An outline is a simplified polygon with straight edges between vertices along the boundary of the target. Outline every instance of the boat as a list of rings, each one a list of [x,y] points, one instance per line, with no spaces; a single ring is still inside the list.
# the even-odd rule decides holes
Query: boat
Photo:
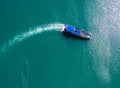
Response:
[[[91,34],[79,28],[77,28],[71,25],[65,25],[64,29],[61,31],[67,34],[72,35],[79,38],[86,39],[91,39]]]

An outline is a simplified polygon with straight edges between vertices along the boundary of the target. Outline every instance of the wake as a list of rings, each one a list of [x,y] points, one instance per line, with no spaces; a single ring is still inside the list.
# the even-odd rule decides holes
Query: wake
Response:
[[[4,44],[3,45],[1,49],[0,48],[0,53],[4,53],[17,43],[22,42],[24,39],[34,36],[34,35],[42,33],[44,31],[49,31],[53,30],[58,31],[62,31],[63,27],[64,29],[64,24],[58,23],[53,23],[55,24],[50,24],[42,25],[33,29],[23,33],[17,35],[12,39],[8,41]]]

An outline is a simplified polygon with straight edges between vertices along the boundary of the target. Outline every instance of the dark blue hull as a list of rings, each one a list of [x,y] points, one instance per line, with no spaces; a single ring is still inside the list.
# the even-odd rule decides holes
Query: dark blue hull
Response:
[[[91,38],[91,34],[88,33],[78,28],[76,28],[73,26],[69,25],[65,25],[65,27],[63,31],[63,32],[74,36],[77,37],[85,39],[90,39]]]

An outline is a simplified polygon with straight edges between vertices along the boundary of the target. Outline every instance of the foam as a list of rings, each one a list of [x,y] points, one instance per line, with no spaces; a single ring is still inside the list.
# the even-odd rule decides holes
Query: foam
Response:
[[[36,27],[32,29],[29,30],[29,31],[22,33],[19,34],[14,37],[13,39],[9,40],[4,44],[3,45],[1,49],[0,48],[1,53],[6,52],[6,51],[17,43],[21,42],[25,39],[35,35],[38,34],[42,33],[44,31],[49,31],[53,30],[58,31],[62,31],[63,27],[64,29],[64,24],[58,23],[53,23],[55,24],[50,24],[42,25],[38,27]]]

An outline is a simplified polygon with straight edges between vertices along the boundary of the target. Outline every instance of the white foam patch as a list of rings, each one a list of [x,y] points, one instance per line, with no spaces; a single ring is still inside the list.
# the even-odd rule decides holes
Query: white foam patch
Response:
[[[27,32],[20,34],[19,34],[12,39],[7,42],[3,45],[1,49],[1,53],[6,52],[9,48],[13,46],[17,43],[21,42],[25,39],[30,37],[34,35],[42,33],[44,31],[56,30],[57,31],[62,31],[64,27],[64,24],[56,23],[52,24],[49,24],[40,26],[28,31],[29,32]]]
[[[94,66],[93,66],[97,73],[98,77],[102,80],[107,81],[105,82],[109,82],[111,81],[110,64],[113,63],[110,57],[111,57],[111,50],[110,39],[110,35],[115,36],[117,35],[118,37],[120,34],[120,29],[119,31],[120,25],[119,26],[120,20],[120,4],[120,0],[98,0],[90,1],[86,0],[86,18],[88,20],[88,24],[90,28],[92,28],[93,39],[91,43],[91,48],[92,52],[94,52],[96,51],[95,55],[93,55],[94,62]],[[98,57],[100,58],[95,58]]]

